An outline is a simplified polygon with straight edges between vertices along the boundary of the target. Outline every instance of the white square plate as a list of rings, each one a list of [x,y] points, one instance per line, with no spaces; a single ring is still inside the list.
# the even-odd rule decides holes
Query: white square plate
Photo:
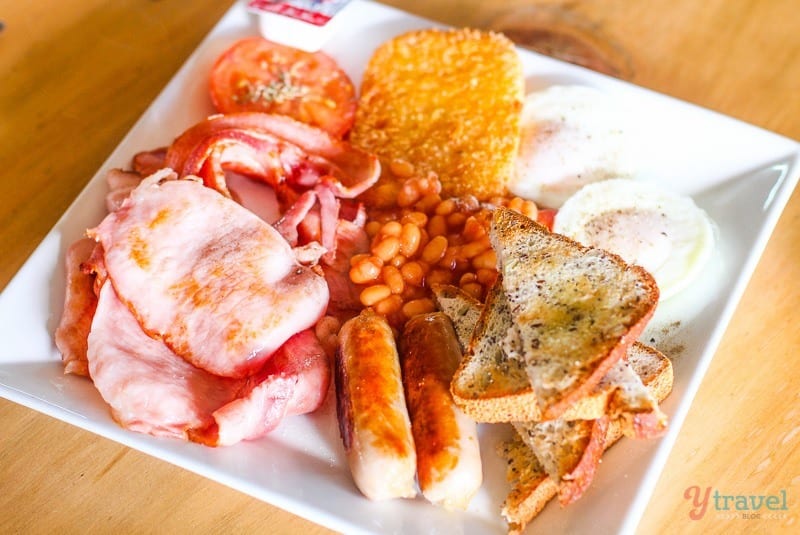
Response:
[[[180,132],[213,111],[206,93],[208,71],[216,56],[237,38],[258,33],[255,19],[237,2],[191,56],[0,295],[0,320],[4,333],[0,356],[0,395],[11,400],[185,468],[343,533],[503,533],[506,527],[498,512],[507,491],[503,464],[494,451],[497,439],[507,431],[504,426],[481,426],[485,484],[466,513],[448,513],[419,499],[372,503],[362,497],[354,487],[343,454],[331,400],[316,414],[289,419],[265,439],[218,449],[133,433],[117,427],[93,386],[84,378],[64,376],[52,335],[63,308],[63,256],[67,246],[104,217],[105,172],[112,167],[127,167],[134,152],[168,144]],[[522,51],[529,90],[562,82],[594,86],[623,98],[650,127],[639,138],[644,176],[675,191],[692,195],[718,225],[718,247],[712,263],[693,287],[661,305],[645,337],[675,360],[675,389],[663,406],[672,419],[669,434],[657,441],[623,440],[606,454],[590,491],[566,511],[551,503],[532,524],[539,532],[606,533],[634,530],[642,514],[695,393],[768,238],[800,175],[799,143],[711,112],[553,59]],[[359,1],[346,14],[346,31],[332,39],[326,49],[359,85],[363,68],[377,44],[407,30],[435,25],[430,22],[375,3]]]

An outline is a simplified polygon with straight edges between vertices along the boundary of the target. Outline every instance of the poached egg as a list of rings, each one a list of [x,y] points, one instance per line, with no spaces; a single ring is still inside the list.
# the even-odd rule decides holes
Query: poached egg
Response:
[[[567,236],[585,245],[605,249],[622,257],[626,262],[639,265],[652,274],[659,288],[662,301],[677,294],[694,280],[711,257],[715,241],[714,225],[705,212],[697,206],[690,197],[663,190],[653,184],[629,179],[612,179],[587,185],[567,200],[555,216],[553,231]]]
[[[573,194],[587,184],[606,179],[632,176],[636,166],[630,136],[631,120],[621,103],[602,91],[588,86],[570,85],[565,86],[557,85],[530,94],[526,97],[522,111],[520,147],[514,176],[510,180],[508,188],[514,195],[532,200],[544,207],[558,208]]]

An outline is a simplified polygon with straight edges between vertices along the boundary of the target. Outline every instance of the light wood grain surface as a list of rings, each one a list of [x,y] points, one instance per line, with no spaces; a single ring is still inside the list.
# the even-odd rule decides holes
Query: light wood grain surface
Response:
[[[0,0],[0,252],[0,288],[5,285],[171,76],[230,5],[230,0],[161,1],[105,0]],[[800,532],[800,316],[800,192],[795,193],[781,218],[698,393],[638,530],[642,533]],[[506,11],[528,5],[558,4],[612,47],[629,80],[800,140],[800,21],[795,0],[669,0],[529,1],[393,0],[386,3],[453,25],[488,26],[499,21]],[[0,533],[152,532],[327,533],[323,528],[193,474],[9,402],[0,399]],[[784,519],[722,520],[709,513],[700,521],[689,520],[685,489],[693,485],[730,494],[773,494],[786,489],[789,505]]]

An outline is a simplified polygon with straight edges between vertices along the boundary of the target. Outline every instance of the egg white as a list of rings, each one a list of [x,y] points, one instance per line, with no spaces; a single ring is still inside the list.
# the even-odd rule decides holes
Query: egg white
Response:
[[[606,179],[631,176],[636,167],[630,136],[633,122],[619,101],[597,89],[588,86],[570,85],[552,87],[529,94],[525,100],[522,113],[520,146],[515,172],[508,186],[512,194],[532,200],[545,207],[558,208],[573,194],[587,184]]]
[[[697,206],[691,198],[667,191],[649,183],[625,179],[613,179],[587,185],[566,201],[556,215],[553,230],[586,245],[604,249],[619,255],[628,263],[640,265],[652,274],[659,288],[662,300],[677,294],[692,282],[710,259],[715,243],[714,225],[705,212]]]

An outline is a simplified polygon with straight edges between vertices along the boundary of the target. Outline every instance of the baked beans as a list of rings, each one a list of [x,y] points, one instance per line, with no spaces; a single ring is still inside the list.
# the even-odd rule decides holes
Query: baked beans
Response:
[[[380,209],[367,207],[368,219],[365,229],[370,241],[370,253],[354,256],[351,260],[350,280],[359,286],[361,304],[388,318],[393,327],[400,328],[405,321],[415,315],[435,310],[430,288],[437,284],[454,284],[471,296],[482,301],[497,278],[496,256],[489,239],[488,232],[491,210],[498,205],[506,206],[535,219],[538,211],[535,202],[519,198],[495,198],[483,205],[473,196],[442,199],[441,184],[434,174],[419,177],[413,165],[403,159],[389,162],[388,169],[397,181],[393,186],[373,191]]]
[[[363,305],[367,307],[375,305],[382,300],[392,296],[391,288],[385,284],[375,284],[366,287],[360,294],[360,300]]]

